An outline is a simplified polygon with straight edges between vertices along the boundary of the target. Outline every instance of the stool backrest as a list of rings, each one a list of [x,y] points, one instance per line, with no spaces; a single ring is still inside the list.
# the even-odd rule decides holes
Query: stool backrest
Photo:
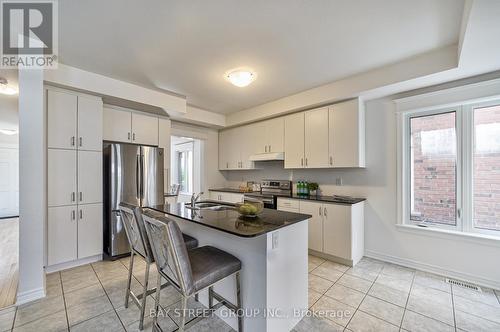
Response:
[[[147,236],[145,227],[142,219],[142,215],[140,207],[127,203],[121,202],[119,206],[121,217],[125,226],[125,230],[128,238],[131,249],[138,253],[151,263],[153,257],[151,251],[149,240]]]
[[[157,266],[158,270],[168,277],[173,284],[185,295],[188,296],[192,294],[194,289],[193,275],[187,249],[180,229],[176,222],[162,213],[148,209],[144,209],[143,214],[143,218],[146,230]]]

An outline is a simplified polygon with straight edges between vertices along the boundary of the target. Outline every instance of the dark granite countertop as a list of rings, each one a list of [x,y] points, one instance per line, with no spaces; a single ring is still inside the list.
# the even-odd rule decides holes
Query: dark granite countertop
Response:
[[[193,210],[186,208],[186,203],[171,204],[150,206],[148,208],[208,227],[241,237],[254,237],[268,233],[290,225],[296,223],[309,219],[311,215],[287,212],[270,209],[264,209],[261,215],[255,218],[242,218],[237,211],[232,209],[219,211],[209,210],[204,209],[200,210]],[[226,206],[231,204],[222,204]]]
[[[170,193],[164,193],[164,197],[174,197],[178,196],[178,195]]]
[[[251,192],[246,192],[240,189],[236,188],[217,188],[215,189],[209,189],[209,191],[223,192],[234,193],[242,193],[240,194],[249,193],[253,193]]]

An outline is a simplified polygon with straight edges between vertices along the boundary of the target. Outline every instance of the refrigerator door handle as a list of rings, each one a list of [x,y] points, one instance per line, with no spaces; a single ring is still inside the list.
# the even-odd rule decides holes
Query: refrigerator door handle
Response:
[[[140,186],[141,180],[140,160],[140,155],[137,155],[136,158],[136,198],[139,199],[141,198]]]
[[[141,154],[140,159],[141,168],[140,179],[141,179],[140,186],[140,191],[141,195],[140,198],[143,199],[144,199],[144,175],[145,161],[144,156],[145,155]]]

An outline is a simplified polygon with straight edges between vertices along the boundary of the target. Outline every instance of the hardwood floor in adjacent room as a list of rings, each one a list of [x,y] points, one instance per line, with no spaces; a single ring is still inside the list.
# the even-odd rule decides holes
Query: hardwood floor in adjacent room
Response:
[[[18,260],[19,222],[19,218],[14,218],[10,219],[4,219],[0,220],[0,308],[4,308],[12,305],[16,302],[16,298],[18,283]]]

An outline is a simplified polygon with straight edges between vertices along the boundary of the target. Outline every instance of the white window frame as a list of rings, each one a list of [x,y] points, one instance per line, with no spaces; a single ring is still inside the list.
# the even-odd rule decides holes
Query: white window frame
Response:
[[[453,103],[442,107],[433,107],[429,105],[425,107],[396,112],[397,122],[397,169],[398,185],[397,189],[398,205],[398,225],[406,227],[419,228],[414,222],[410,221],[411,205],[411,163],[410,159],[411,147],[410,119],[415,116],[436,115],[455,111],[456,117],[457,161],[456,170],[457,178],[456,199],[457,217],[455,226],[449,225],[425,223],[427,227],[423,229],[429,230],[458,232],[467,235],[484,235],[500,239],[500,231],[481,229],[474,227],[473,212],[473,171],[474,131],[474,120],[473,115],[474,109],[497,105],[500,105],[500,94],[491,97]],[[415,104],[413,99],[409,104]]]

